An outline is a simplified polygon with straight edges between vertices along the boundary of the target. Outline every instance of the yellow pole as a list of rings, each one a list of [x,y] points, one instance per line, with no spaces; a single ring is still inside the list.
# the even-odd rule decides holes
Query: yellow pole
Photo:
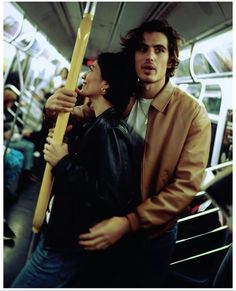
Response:
[[[87,2],[82,21],[78,30],[76,41],[72,55],[71,64],[67,80],[66,81],[65,88],[72,90],[76,90],[78,79],[82,63],[85,53],[91,29],[93,17],[94,17],[96,5],[96,2]],[[47,163],[45,169],[40,191],[34,215],[33,221],[33,225],[32,229],[35,234],[39,232],[44,221],[46,212],[48,205],[53,184],[53,177],[51,173],[51,167],[49,163]],[[53,140],[59,144],[61,144],[65,133],[70,113],[60,113],[57,118],[53,136]]]

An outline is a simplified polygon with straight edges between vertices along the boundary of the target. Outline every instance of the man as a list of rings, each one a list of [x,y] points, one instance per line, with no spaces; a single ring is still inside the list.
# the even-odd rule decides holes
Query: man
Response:
[[[170,82],[178,63],[178,43],[180,39],[179,34],[165,22],[155,20],[145,23],[138,28],[132,30],[122,39],[125,52],[129,55],[136,72],[138,80],[136,97],[132,99],[125,113],[129,124],[143,137],[145,143],[143,157],[141,177],[141,184],[142,202],[137,208],[135,212],[130,213],[125,217],[114,217],[96,225],[90,229],[90,233],[81,235],[79,243],[87,250],[99,250],[99,245],[113,245],[127,232],[139,232],[144,238],[142,251],[137,254],[137,259],[139,265],[140,274],[136,274],[137,281],[140,277],[142,281],[131,287],[163,287],[168,274],[168,269],[176,238],[176,222],[179,215],[191,201],[199,190],[208,158],[211,134],[210,123],[205,108],[195,99]],[[73,93],[69,93],[73,97],[54,96],[46,105],[46,110],[48,114],[58,111],[63,107],[63,111],[71,112],[75,116],[81,117],[81,112],[88,113],[80,108],[73,108],[74,100]]]

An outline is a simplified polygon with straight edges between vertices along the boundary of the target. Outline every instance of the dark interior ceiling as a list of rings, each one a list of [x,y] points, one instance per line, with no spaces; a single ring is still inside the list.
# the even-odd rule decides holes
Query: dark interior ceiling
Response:
[[[95,58],[98,53],[102,51],[116,51],[120,49],[120,35],[124,35],[128,30],[137,26],[144,21],[159,18],[164,18],[179,31],[187,42],[192,40],[210,30],[215,30],[232,25],[232,2],[97,2],[97,5],[86,54],[86,58]],[[46,35],[48,39],[64,57],[70,61],[79,25],[81,21],[86,2],[17,2],[18,7],[20,7],[25,14],[26,18],[30,20],[33,24],[37,25],[38,29]]]

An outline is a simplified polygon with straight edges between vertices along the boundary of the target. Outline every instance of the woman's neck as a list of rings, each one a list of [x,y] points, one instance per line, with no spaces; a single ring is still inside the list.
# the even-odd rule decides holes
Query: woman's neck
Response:
[[[103,113],[105,111],[109,108],[113,106],[111,102],[110,102],[102,96],[101,95],[101,99],[100,97],[95,99],[91,99],[91,106],[95,113],[95,115],[96,117]]]

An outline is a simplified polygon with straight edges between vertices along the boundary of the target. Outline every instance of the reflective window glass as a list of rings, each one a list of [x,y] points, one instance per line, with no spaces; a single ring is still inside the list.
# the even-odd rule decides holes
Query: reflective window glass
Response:
[[[29,49],[28,52],[32,55],[34,56],[39,54],[43,52],[44,48],[45,47],[47,42],[45,37],[39,32],[37,32],[35,39],[32,45]]]
[[[8,40],[11,40],[15,38],[21,28],[21,25],[23,20],[23,16],[12,4],[8,2],[4,2],[4,19],[3,24],[4,38]]]
[[[190,72],[190,52],[191,47],[186,47],[180,51],[179,57],[179,61],[180,61],[177,69],[175,73],[174,79],[179,80],[189,80],[191,79]]]
[[[34,36],[35,38],[36,28],[26,19],[25,18],[23,24],[22,29],[19,35],[14,42],[15,45],[23,49],[30,45],[32,43]]]
[[[210,64],[204,55],[200,53],[199,53],[195,55],[194,60],[194,72],[196,75],[205,74],[210,74],[215,72],[215,71]]]
[[[203,86],[199,83],[192,83],[190,84],[180,84],[179,87],[180,87],[185,91],[192,95],[193,96],[197,99],[199,98],[201,91],[201,86]]]
[[[194,46],[193,55],[193,73],[198,77],[204,76],[205,77],[209,75],[215,75],[220,76],[220,75],[228,73],[228,74],[232,73],[232,63],[233,65],[232,56],[232,31],[229,31],[214,37],[201,41]]]
[[[203,100],[202,100],[208,112],[208,113],[212,114],[219,115],[222,98],[222,94],[221,89],[219,85],[215,84],[216,85],[207,85],[206,88],[204,95]]]

